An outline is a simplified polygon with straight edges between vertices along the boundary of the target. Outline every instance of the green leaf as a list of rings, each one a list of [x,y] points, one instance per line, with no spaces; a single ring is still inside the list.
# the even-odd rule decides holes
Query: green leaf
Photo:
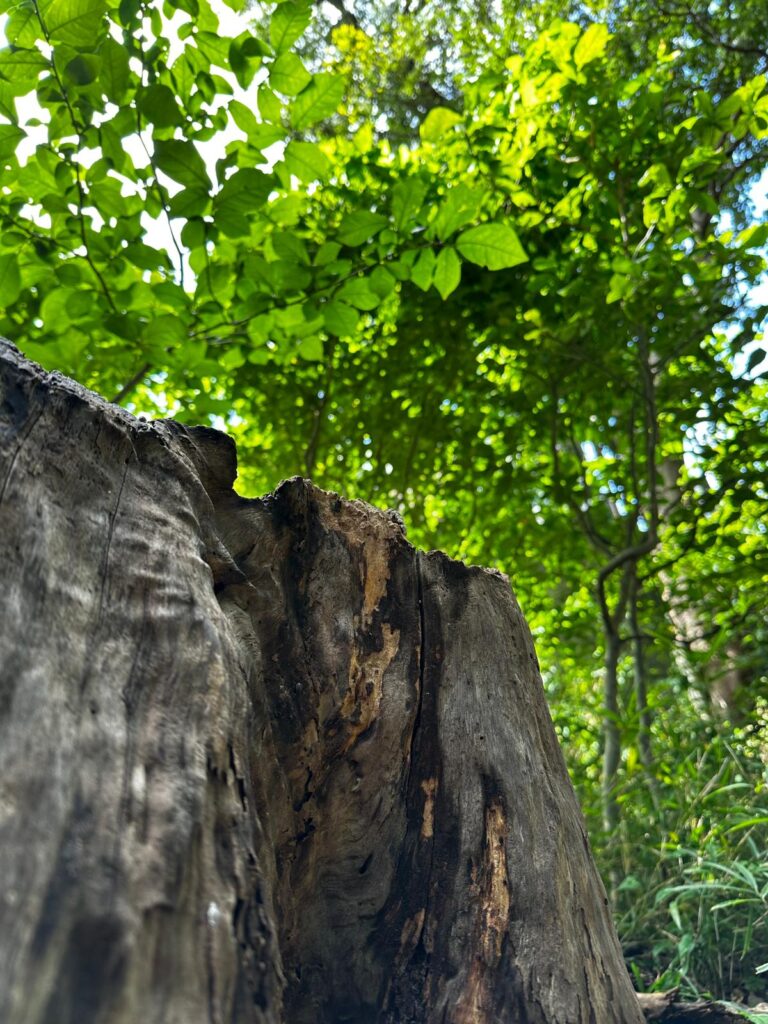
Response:
[[[365,278],[359,277],[351,280],[344,284],[337,294],[337,298],[361,310],[372,310],[379,305],[380,299],[371,289]]]
[[[284,138],[285,132],[281,126],[258,121],[255,115],[249,108],[239,101],[234,100],[229,103],[228,110],[238,128],[245,133],[249,144],[260,150],[266,148]]]
[[[187,329],[183,321],[173,315],[165,314],[152,318],[142,331],[142,339],[146,343],[163,347],[173,347],[182,343],[187,340]]]
[[[19,296],[21,291],[21,282],[17,256],[12,253],[0,254],[0,308],[5,308],[13,304]]]
[[[606,48],[610,35],[607,27],[602,24],[591,24],[584,32],[579,39],[574,50],[573,59],[577,68],[582,68],[588,63],[602,56]]]
[[[422,290],[426,292],[431,285],[436,262],[434,251],[431,249],[425,249],[420,254],[412,268],[410,276],[413,283]]]
[[[11,52],[3,49],[0,53],[0,76],[11,82],[32,82],[36,80],[42,70],[50,68],[50,62],[36,50],[23,50]]]
[[[260,116],[264,121],[275,124],[279,124],[282,117],[283,105],[281,101],[272,90],[268,88],[265,84],[261,84],[258,89],[257,96],[257,102]]]
[[[5,38],[10,45],[21,48],[31,48],[43,35],[36,12],[34,4],[29,0],[25,0],[9,14],[4,30]]]
[[[45,295],[40,305],[39,316],[46,328],[61,332],[62,328],[68,326],[71,321],[71,317],[67,309],[68,300],[71,296],[67,289],[57,288]]]
[[[248,136],[260,127],[261,123],[257,119],[255,115],[251,109],[241,102],[237,100],[232,100],[228,107],[228,112],[232,117],[237,127]]]
[[[351,336],[356,333],[359,318],[359,314],[356,309],[340,300],[333,300],[323,307],[323,317],[327,331],[341,338]]]
[[[461,263],[452,247],[442,248],[438,255],[434,270],[432,282],[444,301],[458,286],[461,278]]]
[[[249,233],[251,216],[263,207],[274,184],[272,176],[251,168],[242,168],[227,180],[218,194],[214,197],[213,206],[214,222],[224,233],[232,237],[240,237]]]
[[[200,51],[213,65],[229,71],[229,55],[230,39],[214,31],[197,32],[195,40]]]
[[[320,267],[324,266],[335,261],[341,249],[341,244],[334,242],[327,242],[322,244],[315,255],[314,262],[315,266]]]
[[[41,6],[41,15],[49,36],[53,42],[62,42],[77,48],[92,48],[104,31],[103,17],[106,11],[106,0],[50,0],[50,2]]]
[[[181,124],[183,120],[182,115],[173,92],[168,86],[161,84],[154,84],[140,91],[137,100],[139,110],[146,120],[158,127],[170,127]]]
[[[429,111],[419,130],[422,140],[426,142],[435,143],[458,124],[462,119],[458,113],[446,107],[435,107]]]
[[[26,137],[26,133],[20,128],[14,125],[4,124],[0,124],[0,159],[6,160],[13,155],[22,139]]]
[[[322,360],[324,353],[322,339],[317,335],[312,335],[302,339],[298,347],[298,353],[300,357],[306,360],[318,361]]]
[[[322,152],[318,144],[293,140],[286,147],[284,158],[285,166],[289,173],[293,175],[305,184],[325,177],[331,170],[331,160]]]
[[[118,171],[122,171],[127,163],[128,157],[122,145],[122,140],[111,123],[107,122],[100,126],[99,131],[99,138],[101,145],[103,154],[107,161]]]
[[[410,178],[396,184],[392,192],[392,210],[396,231],[401,232],[411,224],[421,210],[427,190],[427,184],[419,179],[415,178]]]
[[[384,215],[362,210],[348,214],[343,217],[337,233],[339,241],[348,246],[360,246],[380,231],[387,223],[387,219]]]
[[[64,71],[64,77],[68,85],[72,84],[76,86],[87,86],[94,82],[98,76],[101,62],[99,57],[92,54],[79,54],[66,64]]]
[[[280,259],[305,265],[309,265],[310,261],[306,246],[303,239],[289,231],[281,231],[272,236],[271,243],[275,254]]]
[[[311,19],[311,3],[293,2],[289,0],[276,8],[270,21],[269,30],[270,41],[278,53],[289,49],[296,40],[303,34]]]
[[[510,268],[527,261],[528,258],[516,234],[508,225],[496,222],[484,224],[467,230],[459,236],[456,246],[461,255],[471,262],[495,270]]]
[[[91,186],[89,190],[89,199],[104,218],[125,216],[128,211],[128,203],[121,193],[120,183],[113,178],[107,178],[103,182],[99,182]]]
[[[154,149],[154,158],[158,168],[179,184],[195,188],[210,189],[211,183],[203,160],[193,143],[189,141],[173,139],[169,140],[155,140]]]
[[[313,76],[311,83],[298,95],[291,105],[290,114],[292,127],[297,130],[302,130],[335,113],[343,97],[345,90],[345,82],[341,76],[329,73],[320,73]]]
[[[228,348],[219,356],[218,361],[221,366],[228,370],[236,369],[245,364],[245,357],[240,346],[233,346]]]
[[[169,211],[172,217],[185,219],[202,216],[209,211],[211,201],[208,189],[196,186],[183,189],[169,199]]]
[[[100,48],[101,64],[99,75],[99,81],[107,97],[115,103],[119,103],[127,89],[130,77],[129,58],[126,48],[118,43],[109,35]]]
[[[633,286],[632,279],[629,275],[620,273],[615,273],[611,275],[609,283],[609,290],[604,301],[609,304],[619,301],[631,293]]]
[[[290,52],[281,54],[270,67],[269,82],[273,89],[287,96],[295,96],[307,86],[312,77],[305,67],[301,60],[296,54]]]
[[[398,280],[385,268],[380,266],[374,269],[370,275],[369,280],[369,286],[381,299],[385,298],[394,291]]]
[[[440,240],[444,241],[457,230],[477,217],[483,200],[484,191],[464,184],[460,182],[448,192],[435,221],[435,229]]]
[[[94,309],[93,295],[90,291],[86,292],[82,291],[74,291],[76,292],[65,293],[66,299],[65,304],[66,314],[73,320],[80,320],[92,316]]]

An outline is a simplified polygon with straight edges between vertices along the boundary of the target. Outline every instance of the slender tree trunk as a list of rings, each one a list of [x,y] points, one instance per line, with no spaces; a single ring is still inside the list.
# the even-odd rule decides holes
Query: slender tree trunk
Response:
[[[643,1019],[627,976],[579,811],[550,720],[529,632],[504,576],[411,548],[396,518],[293,479],[258,501],[237,496],[235,445],[215,430],[142,422],[56,375],[48,376],[0,342],[0,758],[0,1019],[6,1024],[364,1024],[492,1024],[636,1024]]]
[[[637,713],[637,737],[639,758],[654,793],[656,793],[654,765],[651,738],[652,715],[648,703],[647,669],[645,651],[646,639],[643,634],[639,613],[640,586],[637,576],[637,566],[633,577],[628,610],[629,625],[632,636],[632,654],[634,690]]]
[[[618,633],[610,632],[605,636],[604,689],[603,711],[604,715],[603,728],[603,768],[602,777],[603,799],[603,826],[606,833],[610,835],[619,824],[619,811],[615,793],[616,779],[620,761],[621,749],[621,736],[619,723],[618,678],[618,668],[620,652],[620,639]]]
[[[708,693],[712,711],[720,718],[739,719],[738,698],[745,683],[745,674],[740,664],[741,640],[736,629],[726,645],[719,644],[713,653],[713,645],[718,632],[688,593],[688,581],[677,566],[675,570],[662,570],[659,574],[670,621],[676,633],[676,645],[673,652],[677,667],[691,685]],[[662,482],[661,495],[665,512],[681,501],[681,489],[678,482],[683,465],[682,459],[669,457],[661,463],[660,474]]]

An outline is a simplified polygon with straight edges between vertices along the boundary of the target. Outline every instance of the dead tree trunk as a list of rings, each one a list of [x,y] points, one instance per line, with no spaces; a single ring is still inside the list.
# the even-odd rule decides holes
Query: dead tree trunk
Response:
[[[3,342],[0,349],[0,836],[0,1017],[5,1024],[308,1024],[438,1022],[449,1024],[636,1024],[643,1019],[628,980],[576,801],[548,714],[530,636],[504,576],[411,548],[396,517],[292,479],[262,500],[243,500],[232,489],[237,463],[232,441],[211,429],[139,421],[58,375],[48,376]]]

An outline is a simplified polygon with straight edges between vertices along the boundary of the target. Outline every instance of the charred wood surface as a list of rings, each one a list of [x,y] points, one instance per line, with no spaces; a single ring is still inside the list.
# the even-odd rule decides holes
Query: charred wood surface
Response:
[[[628,979],[578,807],[547,709],[530,634],[504,576],[410,546],[397,517],[291,479],[263,499],[247,500],[235,494],[236,455],[233,441],[212,429],[138,420],[57,374],[48,375],[0,342],[0,1019],[7,1024],[336,1024],[342,1022],[481,1024],[638,1024],[643,1018]]]

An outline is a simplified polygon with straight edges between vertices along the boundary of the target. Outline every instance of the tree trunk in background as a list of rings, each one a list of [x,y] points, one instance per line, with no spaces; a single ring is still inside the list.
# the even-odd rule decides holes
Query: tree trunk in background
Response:
[[[710,622],[687,593],[687,580],[674,570],[659,573],[670,621],[676,633],[676,644],[673,653],[678,669],[691,685],[708,693],[713,711],[720,717],[738,717],[737,702],[739,693],[745,683],[745,674],[739,663],[742,655],[740,637],[735,633],[717,652],[713,651],[714,634]],[[678,481],[683,467],[683,459],[668,457],[661,462],[659,469],[661,480],[661,496],[665,510],[673,507],[680,501],[681,493]]]
[[[232,489],[237,463],[233,442],[214,430],[140,421],[56,374],[48,376],[0,342],[0,862],[0,1019],[6,1024],[337,1024],[341,1022],[636,1024],[643,1019],[628,979],[575,798],[548,714],[530,636],[504,576],[411,548],[396,517],[292,479],[262,500],[243,500]]]

